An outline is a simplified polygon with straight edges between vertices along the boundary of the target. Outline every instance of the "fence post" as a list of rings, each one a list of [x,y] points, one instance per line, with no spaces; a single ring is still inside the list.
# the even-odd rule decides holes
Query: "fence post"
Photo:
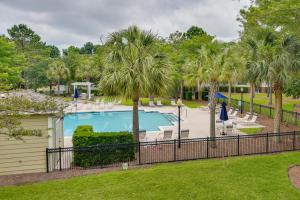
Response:
[[[61,147],[59,147],[59,170],[62,171],[62,164],[61,157],[62,159],[61,152]]]
[[[293,138],[293,149],[295,152],[296,148],[296,131],[294,131]]]
[[[239,151],[240,147],[240,135],[238,135],[237,144],[237,155],[239,156],[240,155]]]
[[[174,139],[174,161],[178,160],[176,158],[176,139]]]
[[[49,173],[49,160],[48,155],[49,157],[48,152],[49,154],[48,149],[49,148],[46,148],[46,172]]]
[[[259,107],[260,105],[260,113],[261,115],[262,106],[260,103]]]
[[[269,133],[266,133],[266,153],[270,152],[269,151]]]
[[[206,148],[207,146],[207,158],[209,158],[209,138],[208,136],[206,141],[207,141],[206,145],[207,143]]]
[[[138,156],[139,161],[139,165],[141,165],[141,151],[139,150],[141,150],[140,146],[140,142],[138,142],[138,146],[139,158]]]

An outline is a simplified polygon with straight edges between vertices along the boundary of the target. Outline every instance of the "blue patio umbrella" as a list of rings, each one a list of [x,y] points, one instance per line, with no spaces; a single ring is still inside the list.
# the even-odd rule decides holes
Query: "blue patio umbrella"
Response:
[[[215,98],[220,99],[226,99],[227,97],[222,94],[223,93],[217,92],[215,94]],[[209,95],[206,95],[206,97],[209,97]]]
[[[223,135],[224,133],[224,122],[228,120],[228,116],[226,108],[226,103],[224,102],[223,101],[221,105],[220,120],[222,120],[223,124]]]
[[[76,87],[75,89],[73,98],[76,99],[79,97],[78,91]]]

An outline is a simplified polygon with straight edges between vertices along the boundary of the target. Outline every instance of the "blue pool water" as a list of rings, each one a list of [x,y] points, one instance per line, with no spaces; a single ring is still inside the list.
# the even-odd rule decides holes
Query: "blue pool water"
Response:
[[[105,112],[92,112],[84,113],[66,114],[64,117],[64,136],[72,136],[74,131],[78,125],[92,125],[95,132],[111,132],[128,131],[132,131],[132,111],[109,111]],[[167,114],[156,112],[146,112],[141,110],[139,113],[139,120],[140,130],[155,131],[159,130],[159,126],[168,126],[173,125],[172,122],[176,120],[176,116],[172,114]]]

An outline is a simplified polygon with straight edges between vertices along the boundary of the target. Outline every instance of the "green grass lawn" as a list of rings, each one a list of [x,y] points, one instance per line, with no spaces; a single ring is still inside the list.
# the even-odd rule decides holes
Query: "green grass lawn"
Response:
[[[126,171],[109,172],[101,174],[77,177],[66,180],[58,180],[21,186],[0,187],[0,199],[11,200],[22,200],[26,199],[31,200],[37,199],[50,200],[64,199],[68,200],[87,199],[91,200],[98,199],[113,199],[117,200],[136,199],[202,199],[238,200],[245,199],[254,200],[258,199],[263,200],[300,200],[300,192],[292,186],[288,178],[288,167],[294,164],[300,164],[300,152],[285,153],[259,156],[237,157],[225,159],[216,159],[167,164],[160,164],[148,168],[134,169]]]
[[[264,129],[262,128],[243,128],[239,129],[239,130],[247,134],[253,134],[262,133],[260,132]]]
[[[289,97],[283,96],[283,109],[286,110],[293,111],[293,105],[296,104],[300,104],[300,99],[294,99],[291,97]],[[255,93],[254,103],[258,104],[267,105],[268,103],[268,99],[267,94],[263,93],[257,93],[256,95]],[[244,93],[243,96],[244,101],[246,101],[250,102],[250,94],[248,93]],[[232,96],[233,99],[236,99],[240,100],[241,98],[241,94],[239,93],[233,93]],[[273,99],[273,105],[274,107],[275,99],[274,94],[272,97]],[[224,93],[224,95],[228,96],[228,93]]]

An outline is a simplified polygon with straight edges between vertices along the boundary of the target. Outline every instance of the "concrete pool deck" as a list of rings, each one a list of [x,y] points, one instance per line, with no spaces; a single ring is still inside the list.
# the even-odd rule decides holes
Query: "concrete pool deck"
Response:
[[[190,108],[183,106],[181,113],[181,119],[184,121],[181,121],[181,130],[185,129],[189,129],[190,133],[189,134],[189,138],[196,138],[207,137],[209,136],[210,122],[209,112],[207,109],[195,108]],[[92,112],[115,111],[131,111],[133,106],[115,105],[110,105],[108,104],[100,106],[99,104],[91,103],[77,103],[77,110],[74,106],[66,108],[65,113],[88,112]],[[178,134],[178,123],[175,123],[174,126],[165,126],[159,127],[162,131],[152,131],[146,133],[146,141],[155,141],[163,132],[163,130],[173,130],[173,135],[172,139],[176,139]],[[178,116],[178,108],[175,106],[157,106],[153,107],[147,106],[139,106],[139,110],[152,111],[158,111],[164,113],[172,113]],[[64,144],[66,148],[72,146],[72,137],[64,137]]]

